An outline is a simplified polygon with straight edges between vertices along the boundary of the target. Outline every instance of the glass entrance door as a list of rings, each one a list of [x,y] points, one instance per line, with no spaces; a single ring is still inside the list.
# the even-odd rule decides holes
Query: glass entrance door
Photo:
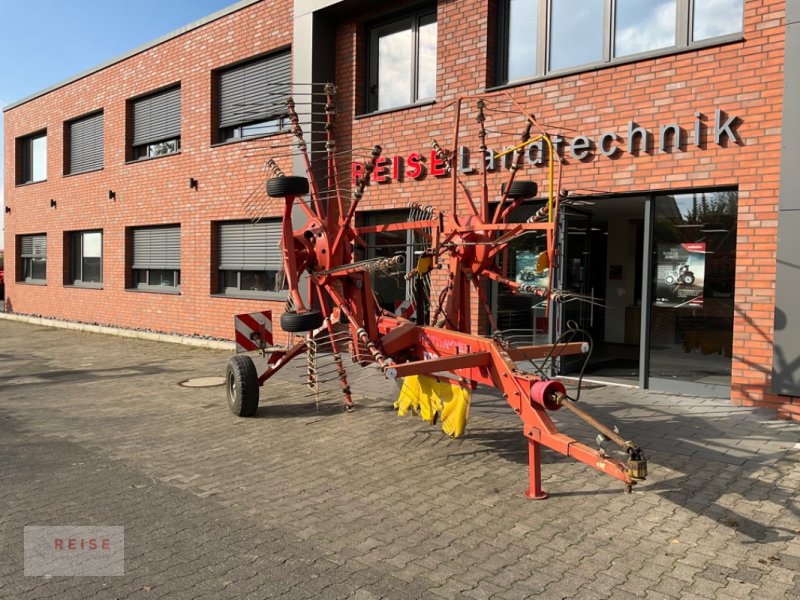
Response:
[[[561,240],[560,253],[556,275],[556,288],[577,298],[589,299],[590,301],[576,300],[557,303],[556,334],[557,339],[569,329],[579,329],[591,333],[594,326],[595,306],[591,300],[595,295],[595,288],[593,279],[592,232],[592,218],[589,212],[566,207],[559,212],[558,234]],[[580,371],[585,357],[580,355],[562,357],[559,361],[559,372],[564,375]],[[584,341],[585,336],[577,336],[574,341]]]
[[[645,198],[641,196],[601,197],[581,199],[579,207],[566,207],[560,212],[565,218],[559,229],[560,249],[557,288],[575,296],[558,305],[558,331],[563,332],[572,323],[590,334],[593,342],[592,354],[584,371],[585,376],[615,383],[634,386],[639,383],[640,293],[641,289]],[[580,373],[585,356],[573,356],[563,360],[562,374],[575,376]]]
[[[738,193],[734,191],[710,192],[653,196],[649,318],[649,346],[647,388],[727,397],[730,392],[731,360],[732,354]]]
[[[559,252],[554,265],[553,288],[582,296],[583,300],[557,303],[548,318],[532,309],[539,299],[505,292],[495,293],[496,316],[501,330],[531,332],[536,344],[556,340],[570,322],[591,333],[595,346],[585,372],[586,377],[664,391],[723,397],[730,395],[734,307],[737,207],[737,191],[716,191],[582,198],[579,205],[561,208],[558,226]],[[533,234],[516,240],[504,259],[508,276],[522,282],[536,281],[535,259],[545,247],[543,238]],[[581,371],[583,357],[564,357],[556,372],[573,377]]]

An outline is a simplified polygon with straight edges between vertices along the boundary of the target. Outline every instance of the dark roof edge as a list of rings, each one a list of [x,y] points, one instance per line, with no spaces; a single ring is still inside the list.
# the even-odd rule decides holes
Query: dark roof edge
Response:
[[[6,106],[2,108],[3,113],[28,102],[81,79],[98,72],[127,59],[216,20],[244,8],[257,3],[262,0],[240,0],[233,4],[214,13],[191,23],[102,63],[79,73],[60,82],[43,89]]]

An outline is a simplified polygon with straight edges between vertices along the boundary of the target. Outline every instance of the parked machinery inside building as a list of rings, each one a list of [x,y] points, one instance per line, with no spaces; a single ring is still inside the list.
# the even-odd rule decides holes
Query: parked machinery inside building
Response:
[[[383,150],[376,145],[347,199],[339,175],[339,159],[348,153],[337,148],[334,137],[335,87],[324,85],[325,113],[312,119],[325,121],[324,151],[314,152],[305,138],[293,100],[287,100],[297,152],[304,162],[307,176],[285,176],[276,161],[269,162],[268,196],[282,203],[282,247],[288,299],[286,312],[279,317],[282,329],[300,337],[296,343],[283,347],[269,346],[265,328],[253,332],[267,363],[260,375],[252,359],[243,353],[232,358],[227,368],[226,387],[230,408],[237,416],[252,416],[259,406],[259,387],[294,358],[306,354],[308,384],[315,394],[323,377],[332,375],[340,383],[346,409],[354,407],[343,352],[349,352],[353,364],[379,369],[386,378],[404,380],[396,407],[401,415],[410,410],[432,424],[440,419],[444,430],[454,438],[464,433],[471,392],[479,385],[497,389],[522,422],[529,449],[529,498],[546,498],[541,486],[540,449],[543,445],[623,481],[627,491],[646,476],[646,461],[641,448],[600,423],[576,405],[561,382],[549,378],[547,364],[563,355],[589,353],[589,343],[575,340],[574,331],[549,345],[515,345],[498,334],[491,338],[472,334],[472,290],[492,323],[481,281],[492,280],[516,293],[536,294],[547,302],[578,300],[548,286],[520,283],[507,278],[498,266],[498,258],[512,240],[533,231],[546,236],[547,249],[536,263],[539,272],[551,265],[556,251],[555,220],[559,202],[554,161],[550,161],[546,202],[536,215],[523,224],[508,221],[514,208],[538,195],[535,182],[516,180],[527,146],[540,141],[552,149],[549,138],[532,117],[507,94],[459,98],[451,105],[454,115],[452,148],[457,148],[467,110],[474,114],[483,155],[487,154],[487,117],[493,105],[515,114],[523,130],[518,144],[497,156],[512,155],[511,168],[497,204],[491,207],[486,161],[482,161],[480,193],[477,199],[454,167],[454,153],[433,142],[434,153],[452,179],[452,204],[449,211],[417,211],[423,218],[406,222],[357,228],[354,217]],[[433,294],[429,318],[418,306],[416,322],[381,308],[373,290],[372,277],[393,271],[406,260],[406,254],[357,260],[355,252],[369,233],[406,230],[424,237],[426,246],[407,275],[422,293],[431,288],[430,273],[441,273],[441,292]],[[561,433],[548,412],[567,409],[600,431],[598,439],[616,442],[628,458],[624,462]],[[524,372],[517,363],[539,361],[534,373]],[[332,359],[327,374],[319,364],[322,353]],[[323,169],[311,157],[323,155]],[[295,227],[298,214],[306,221]]]

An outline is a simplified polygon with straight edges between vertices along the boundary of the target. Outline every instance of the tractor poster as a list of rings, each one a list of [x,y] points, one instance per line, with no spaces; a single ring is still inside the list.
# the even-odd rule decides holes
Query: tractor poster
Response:
[[[549,284],[549,268],[537,269],[537,266],[541,267],[540,258],[542,252],[526,250],[520,250],[515,253],[516,268],[515,281],[520,284],[525,284],[543,288],[547,288]]]
[[[656,262],[654,303],[658,306],[681,308],[685,307],[696,308],[703,306],[703,296],[705,269],[706,243],[672,243],[672,244],[656,244]]]

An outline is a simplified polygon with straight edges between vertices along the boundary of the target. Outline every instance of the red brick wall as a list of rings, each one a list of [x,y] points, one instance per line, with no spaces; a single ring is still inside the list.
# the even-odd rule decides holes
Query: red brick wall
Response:
[[[14,138],[47,127],[50,181],[15,188],[13,152],[5,151],[6,204],[13,209],[6,217],[6,249],[13,249],[16,234],[48,232],[48,287],[15,284],[14,260],[7,263],[7,298],[13,311],[159,330],[230,337],[230,317],[235,313],[271,307],[279,315],[282,304],[211,297],[211,222],[245,217],[242,200],[263,183],[263,143],[255,141],[210,148],[212,116],[210,106],[212,69],[291,43],[291,1],[260,2],[5,113],[5,148],[14,148]],[[732,400],[738,404],[770,405],[783,416],[800,416],[800,400],[770,394],[782,88],[784,0],[746,0],[744,41],[511,87],[507,91],[552,131],[580,132],[596,140],[601,132],[613,130],[624,136],[629,119],[656,133],[659,125],[678,121],[690,137],[696,110],[712,123],[716,107],[744,120],[738,128],[744,145],[718,146],[707,136],[701,149],[687,143],[686,151],[635,156],[622,151],[614,160],[599,155],[584,162],[565,160],[562,187],[573,191],[608,190],[618,193],[738,186],[739,210]],[[459,95],[479,93],[492,84],[494,3],[487,0],[440,0],[438,4],[439,49],[436,103],[390,113],[349,119],[363,110],[365,42],[362,24],[343,21],[336,35],[336,72],[341,117],[337,130],[339,147],[365,148],[380,142],[387,156],[427,151],[433,138],[452,148],[454,109],[450,102]],[[182,223],[182,288],[180,297],[125,291],[124,227],[162,223]],[[124,136],[125,102],[132,97],[180,80],[182,88],[182,153],[126,166]],[[95,173],[62,178],[63,122],[102,107],[105,111],[105,170]],[[104,229],[104,287],[103,291],[62,287],[63,230]],[[451,180],[429,177],[371,187],[362,206],[365,210],[405,207],[410,201],[449,207]],[[472,106],[464,114],[463,143],[477,149]],[[493,114],[500,129],[519,128],[515,117]],[[545,189],[544,170],[528,167],[525,171]],[[488,139],[497,148],[517,135]],[[468,176],[470,190],[478,194],[478,176]],[[189,190],[189,176],[199,179],[199,191]],[[493,176],[490,189],[497,190],[504,174]],[[107,200],[108,189],[116,190],[117,201]],[[380,14],[374,10],[358,16],[369,19]],[[49,199],[57,199],[58,208],[49,208]],[[285,157],[280,162],[286,171],[291,166]],[[274,204],[264,213],[278,215]],[[508,106],[490,101],[490,109]]]
[[[783,76],[784,0],[746,0],[743,41],[511,87],[507,91],[553,133],[560,131],[566,138],[578,131],[596,140],[603,131],[616,131],[623,137],[618,144],[624,147],[629,119],[657,134],[659,126],[677,121],[687,131],[686,151],[665,153],[653,149],[648,155],[621,153],[613,160],[595,153],[593,159],[582,162],[567,158],[563,167],[562,188],[582,193],[603,189],[619,193],[739,186],[739,210],[732,385],[732,400],[737,404],[771,406],[782,416],[800,418],[800,400],[770,394],[773,324],[776,236]],[[454,111],[449,102],[459,95],[479,93],[491,85],[493,43],[486,36],[495,18],[488,0],[443,0],[438,3],[439,48],[436,104],[354,119],[351,133],[353,147],[366,147],[379,141],[389,156],[428,149],[434,137],[445,147],[452,147]],[[362,111],[364,60],[363,37],[357,23],[343,23],[337,34],[337,78],[341,104],[348,110]],[[428,178],[424,182],[408,180],[371,187],[362,204],[363,210],[405,206],[410,202],[434,203],[443,210],[449,207],[451,180]],[[695,111],[701,112],[712,126],[716,107],[743,119],[738,129],[744,144],[719,147],[707,132],[701,149],[690,144]],[[462,118],[464,143],[477,150],[472,107]],[[527,177],[537,180],[542,190],[546,189],[545,170],[526,167]],[[489,138],[489,144],[500,148],[517,137]],[[501,129],[519,129],[518,119],[508,128],[510,116],[494,123]],[[497,190],[506,172],[494,176],[490,188]],[[466,177],[477,195],[478,175]],[[490,100],[490,107],[508,108]]]
[[[16,283],[15,260],[7,264],[7,306],[16,312],[179,333],[231,337],[233,314],[271,308],[277,316],[283,309],[283,303],[212,297],[211,236],[212,222],[249,217],[242,204],[254,190],[259,190],[265,215],[279,216],[279,205],[267,201],[264,191],[264,141],[251,141],[212,147],[211,112],[212,70],[292,43],[292,0],[284,0],[252,5],[6,112],[5,117],[5,199],[12,212],[5,215],[5,247],[12,253],[17,234],[48,233],[47,287]],[[126,165],[125,124],[127,99],[180,81],[182,91],[182,153]],[[125,290],[125,228],[132,226],[181,223],[181,295],[145,293]],[[105,158],[103,171],[63,177],[64,121],[101,108],[105,111]],[[103,229],[103,290],[63,287],[64,230]],[[48,143],[48,181],[16,187],[14,173],[14,139],[47,127]],[[199,190],[189,189],[189,176],[199,180]],[[108,200],[108,190],[116,192],[116,200]],[[50,199],[57,200],[57,209],[49,208]]]

